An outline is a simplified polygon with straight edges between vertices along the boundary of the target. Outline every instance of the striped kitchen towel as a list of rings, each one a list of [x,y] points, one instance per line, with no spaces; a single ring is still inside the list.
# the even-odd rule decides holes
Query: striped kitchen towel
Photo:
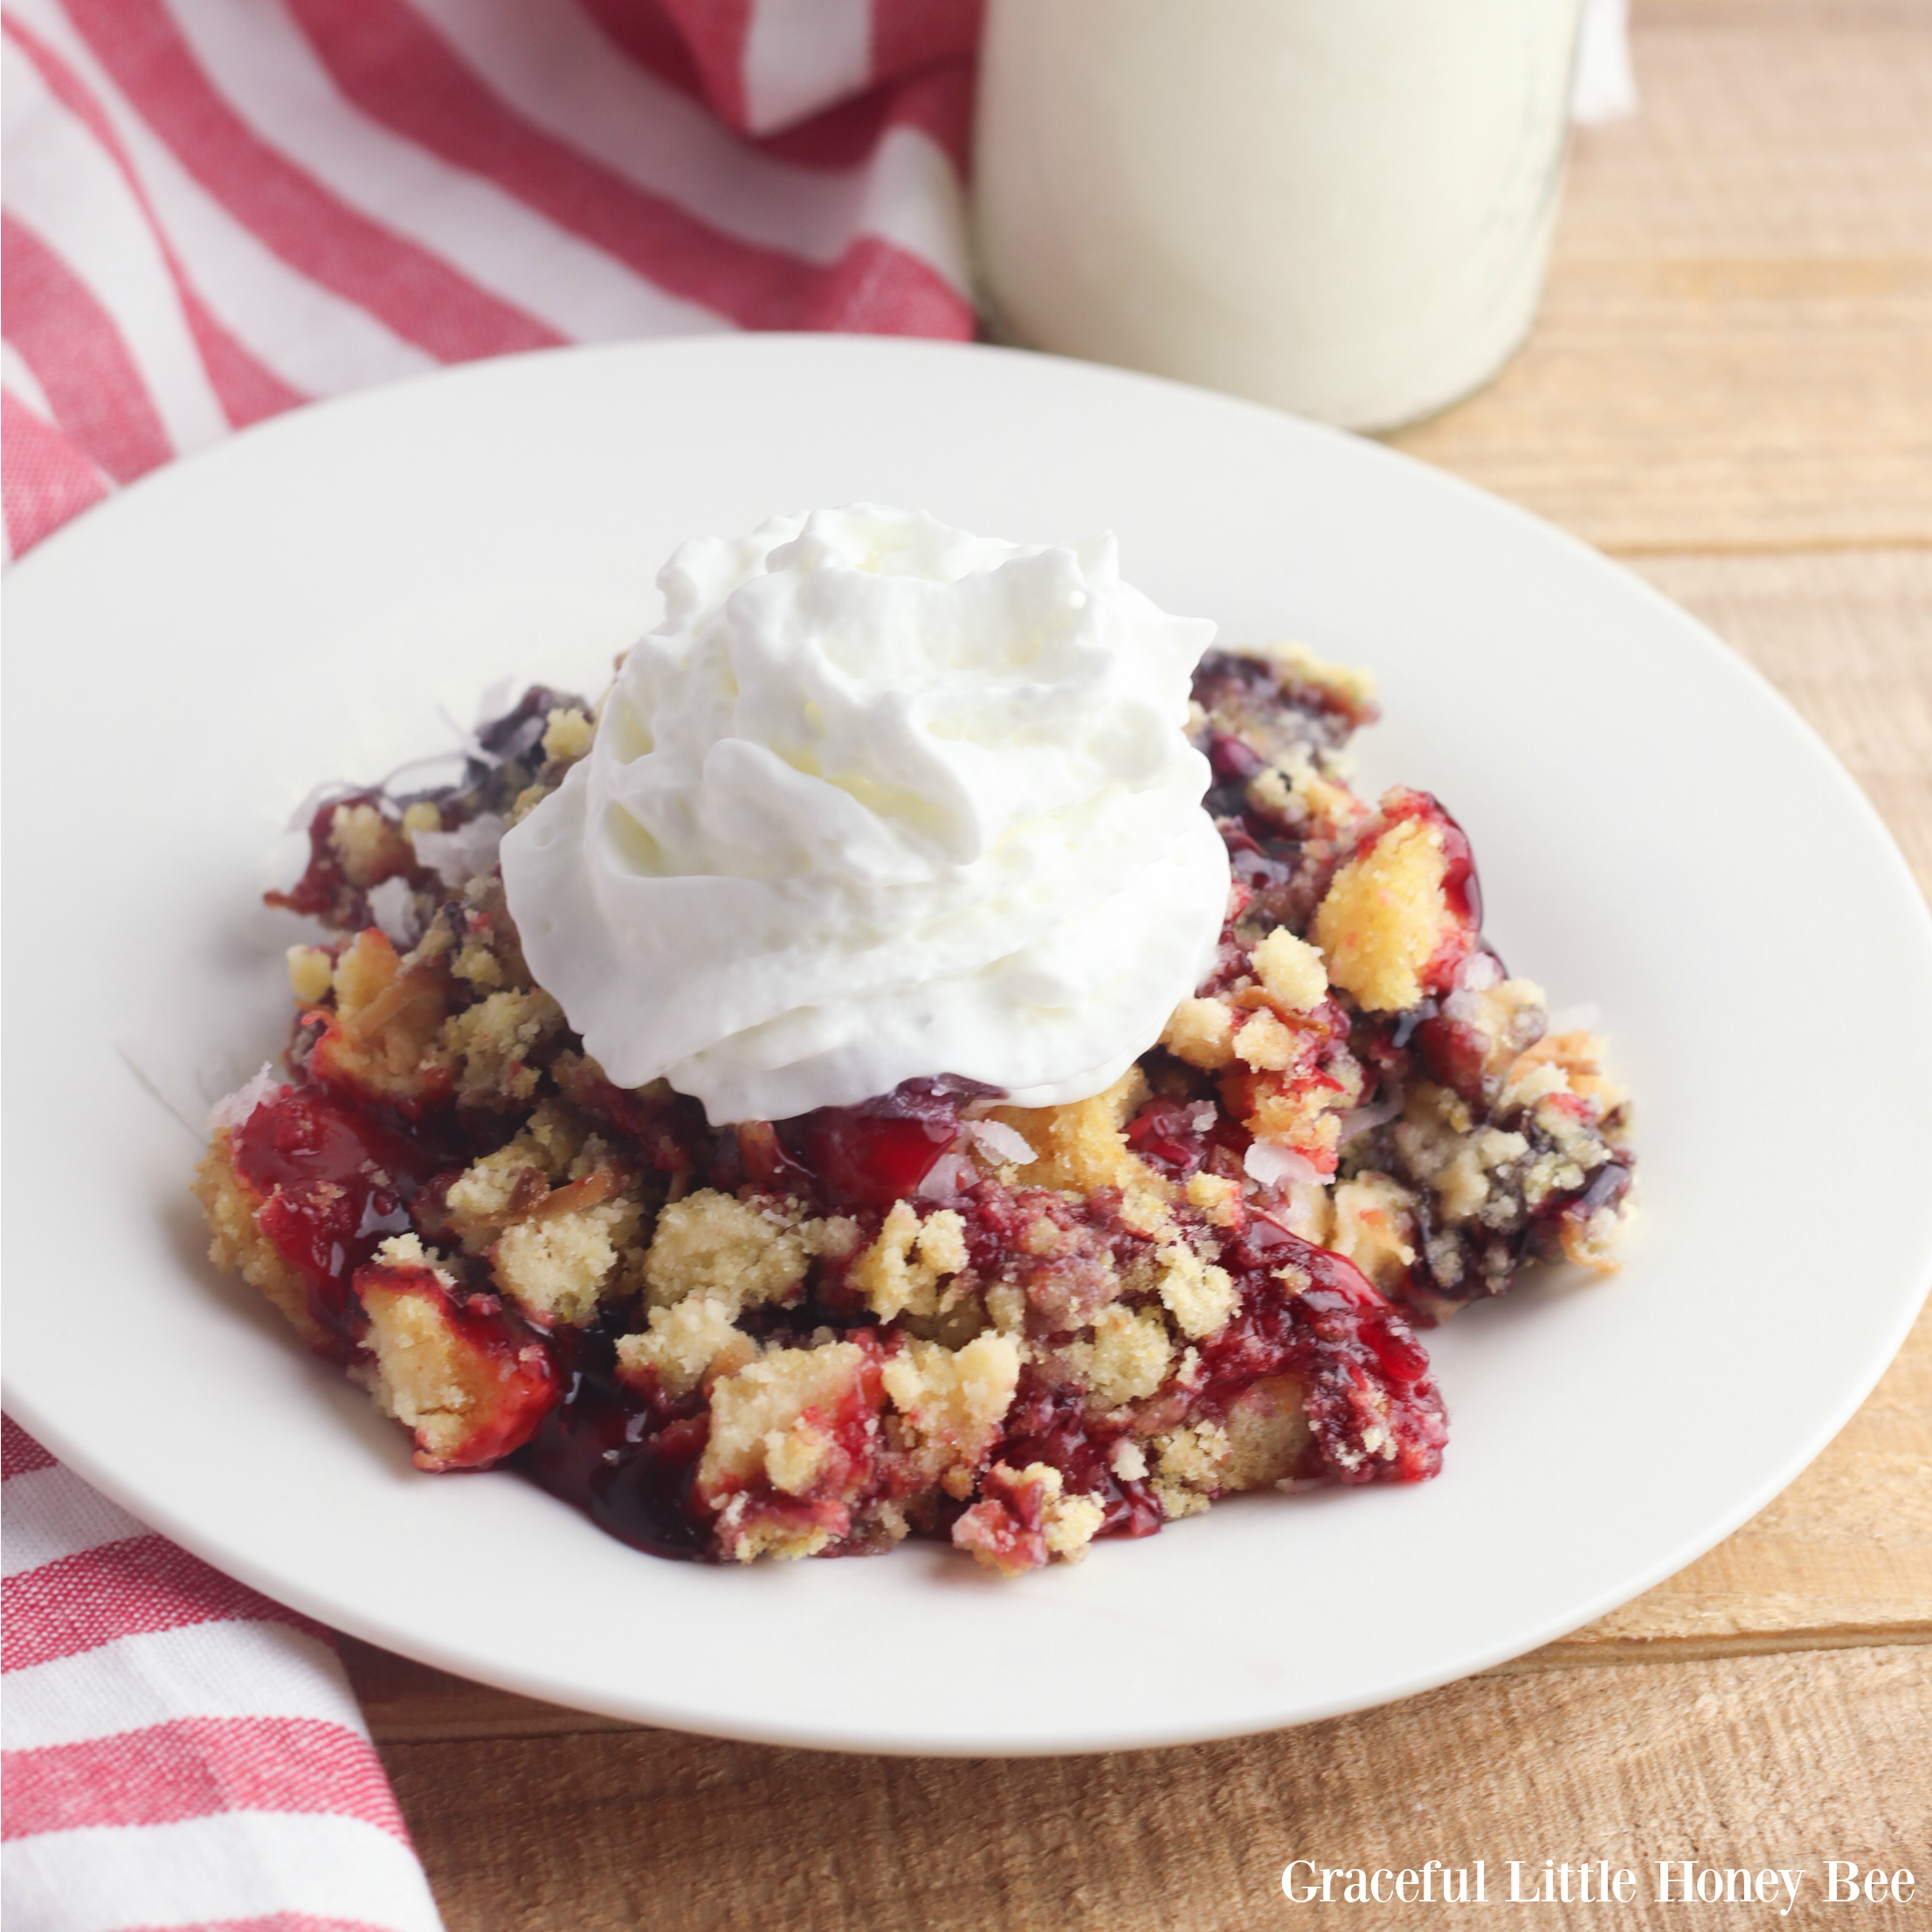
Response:
[[[11,557],[109,492],[172,458],[298,404],[476,357],[560,344],[741,328],[831,329],[969,338],[962,184],[980,0],[5,0],[0,401],[0,506]]]
[[[0,1418],[0,1501],[3,1501],[3,1632],[0,1632],[0,1776],[4,1784],[3,1902],[10,1932],[438,1932],[440,1921],[391,1791],[325,1632],[199,1562],[102,1499],[8,1418]]]
[[[5,0],[0,388],[0,541],[9,559],[112,490],[163,462],[297,404],[479,356],[557,344],[730,328],[804,328],[970,337],[963,187],[981,0]],[[1613,119],[1634,107],[1624,0],[1587,0],[1575,103],[1580,120]]]

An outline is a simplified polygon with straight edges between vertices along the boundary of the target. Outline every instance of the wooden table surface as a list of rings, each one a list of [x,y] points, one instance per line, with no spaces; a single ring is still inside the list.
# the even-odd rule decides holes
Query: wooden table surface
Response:
[[[1727,1543],[1625,1609],[1515,1665],[1379,1711],[1220,1746],[1018,1763],[870,1759],[749,1747],[619,1726],[470,1686],[358,1644],[346,1645],[352,1673],[452,1932],[651,1928],[1270,1928],[1298,1917],[1278,1887],[1289,1858],[1365,1867],[1602,1859],[1650,1873],[1655,1860],[1811,1871],[1791,1926],[1932,1922],[1932,1310],[1869,1401],[1809,1472]],[[1489,390],[1395,442],[1515,500],[1618,555],[1705,619],[1794,700],[1863,784],[1932,892],[1932,0],[1636,0],[1640,118],[1578,136],[1545,311],[1529,346]],[[1909,1908],[1815,1904],[1827,1858],[1918,1871]],[[1728,1912],[1643,1904],[1556,1910],[1547,1922],[1680,1926]],[[1474,1911],[1414,1905],[1339,1912],[1349,1924],[1461,1923]],[[1533,1908],[1501,1905],[1480,1923],[1546,1922]],[[1824,1161],[1814,1184],[1843,1183],[1850,1168]]]

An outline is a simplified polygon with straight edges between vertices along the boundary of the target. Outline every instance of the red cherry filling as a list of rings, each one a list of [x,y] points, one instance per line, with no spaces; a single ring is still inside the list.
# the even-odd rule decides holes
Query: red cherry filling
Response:
[[[1079,1390],[1050,1388],[1030,1370],[1024,1373],[1002,1436],[993,1452],[997,1459],[1017,1470],[1041,1462],[1060,1471],[1066,1494],[1090,1494],[1101,1501],[1105,1512],[1098,1536],[1134,1538],[1156,1534],[1164,1521],[1163,1509],[1145,1481],[1121,1480],[1112,1467],[1111,1452],[1123,1430],[1090,1427]]]
[[[362,1314],[349,1280],[385,1238],[411,1227],[408,1208],[424,1178],[424,1148],[404,1132],[383,1125],[363,1110],[313,1091],[286,1086],[259,1105],[231,1138],[237,1170],[265,1200],[256,1223],[279,1255],[307,1279],[311,1312],[338,1342],[338,1352],[347,1360],[363,1328]]]
[[[527,1443],[559,1396],[558,1377],[544,1342],[493,1295],[452,1294],[432,1267],[377,1264],[360,1268],[354,1276],[354,1297],[368,1311],[362,1346],[373,1356],[396,1413],[408,1417],[416,1432],[417,1466],[438,1472],[487,1467]]]
[[[1150,1161],[1176,1178],[1185,1178],[1199,1168],[1206,1156],[1207,1136],[1193,1124],[1197,1106],[1160,1096],[1145,1103],[1125,1129],[1129,1146],[1144,1160]]]
[[[632,1547],[663,1557],[700,1559],[707,1551],[714,1514],[695,1494],[695,1475],[708,1438],[709,1419],[698,1396],[673,1404],[654,1404],[617,1379],[613,1343],[604,1329],[557,1332],[555,1344],[567,1369],[564,1393],[546,1414],[520,1463],[540,1486],[583,1509],[601,1529]]]
[[[825,1108],[776,1124],[776,1132],[786,1150],[809,1170],[824,1201],[835,1210],[889,1208],[895,1201],[914,1196],[939,1159],[957,1141],[963,1107],[974,1097],[990,1097],[996,1090],[956,1076],[907,1080],[890,1093],[851,1107]]]
[[[1225,1265],[1240,1271],[1242,1304],[1226,1327],[1201,1344],[1200,1408],[1222,1414],[1254,1383],[1287,1372],[1301,1380],[1312,1439],[1299,1475],[1356,1484],[1378,1480],[1418,1481],[1439,1473],[1447,1433],[1445,1404],[1429,1376],[1427,1356],[1403,1316],[1343,1258],[1301,1239],[1257,1211],[1226,1248]]]
[[[1484,1099],[1484,1077],[1492,1043],[1479,1029],[1433,1011],[1413,1029],[1414,1048],[1429,1076],[1476,1106]],[[1433,1009],[1434,1001],[1424,1003]]]
[[[333,838],[336,813],[364,806],[381,811],[387,804],[392,815],[396,807],[378,790],[331,796],[313,813],[307,830],[310,857],[300,879],[286,892],[272,891],[263,895],[266,904],[342,927],[368,923],[368,891],[390,877],[403,877],[417,887],[432,884],[434,876],[415,864],[410,845],[398,831],[384,850],[369,857],[360,884],[351,880]]]
[[[1018,1470],[1004,1461],[996,1462],[981,1480],[980,1500],[964,1511],[953,1525],[952,1541],[1003,1574],[1012,1576],[1045,1565],[1049,1555],[1046,1531],[1047,1509],[1053,1500],[1046,1479],[1028,1470]]]

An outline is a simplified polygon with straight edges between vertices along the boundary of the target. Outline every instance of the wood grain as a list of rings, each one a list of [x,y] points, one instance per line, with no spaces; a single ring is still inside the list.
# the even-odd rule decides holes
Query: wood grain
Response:
[[[1506,1861],[1603,1860],[1639,1872],[1649,1896],[1657,1860],[1808,1870],[1814,1892],[1828,1858],[1932,1872],[1923,1852],[1932,1831],[1932,1680],[1922,1651],[1878,1648],[1705,1663],[1618,1665],[1585,1673],[1470,1680],[1378,1712],[1254,1739],[1180,1750],[1007,1763],[822,1756],[655,1733],[386,1747],[383,1752],[452,1932],[594,1932],[629,1926],[851,1928],[878,1931],[1276,1927],[1293,1919],[1278,1884],[1289,1859],[1369,1867],[1487,1862],[1492,1901],[1507,1887]],[[1596,1922],[1492,1903],[1485,1909],[1388,1906],[1340,1915],[1341,1922],[1388,1928]],[[1804,1893],[1783,1927],[1915,1922],[1817,1905]],[[1619,1927],[1697,1927],[1711,1919],[1653,1904],[1604,1915]]]
[[[1544,307],[1528,347],[1487,391],[1393,441],[1519,501],[1606,549],[1666,551],[1932,543],[1932,15],[1927,9],[1764,8],[1734,5],[1639,10],[1635,53],[1644,110],[1634,121],[1578,133]]]

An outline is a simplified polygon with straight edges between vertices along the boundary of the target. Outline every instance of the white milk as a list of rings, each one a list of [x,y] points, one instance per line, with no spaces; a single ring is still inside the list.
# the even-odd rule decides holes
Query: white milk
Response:
[[[1528,333],[1541,289],[1560,190],[1580,0],[991,0],[983,45],[974,195],[980,262],[998,325],[1013,341],[1212,385],[1356,429],[1386,428],[1441,408],[1491,376]]]

